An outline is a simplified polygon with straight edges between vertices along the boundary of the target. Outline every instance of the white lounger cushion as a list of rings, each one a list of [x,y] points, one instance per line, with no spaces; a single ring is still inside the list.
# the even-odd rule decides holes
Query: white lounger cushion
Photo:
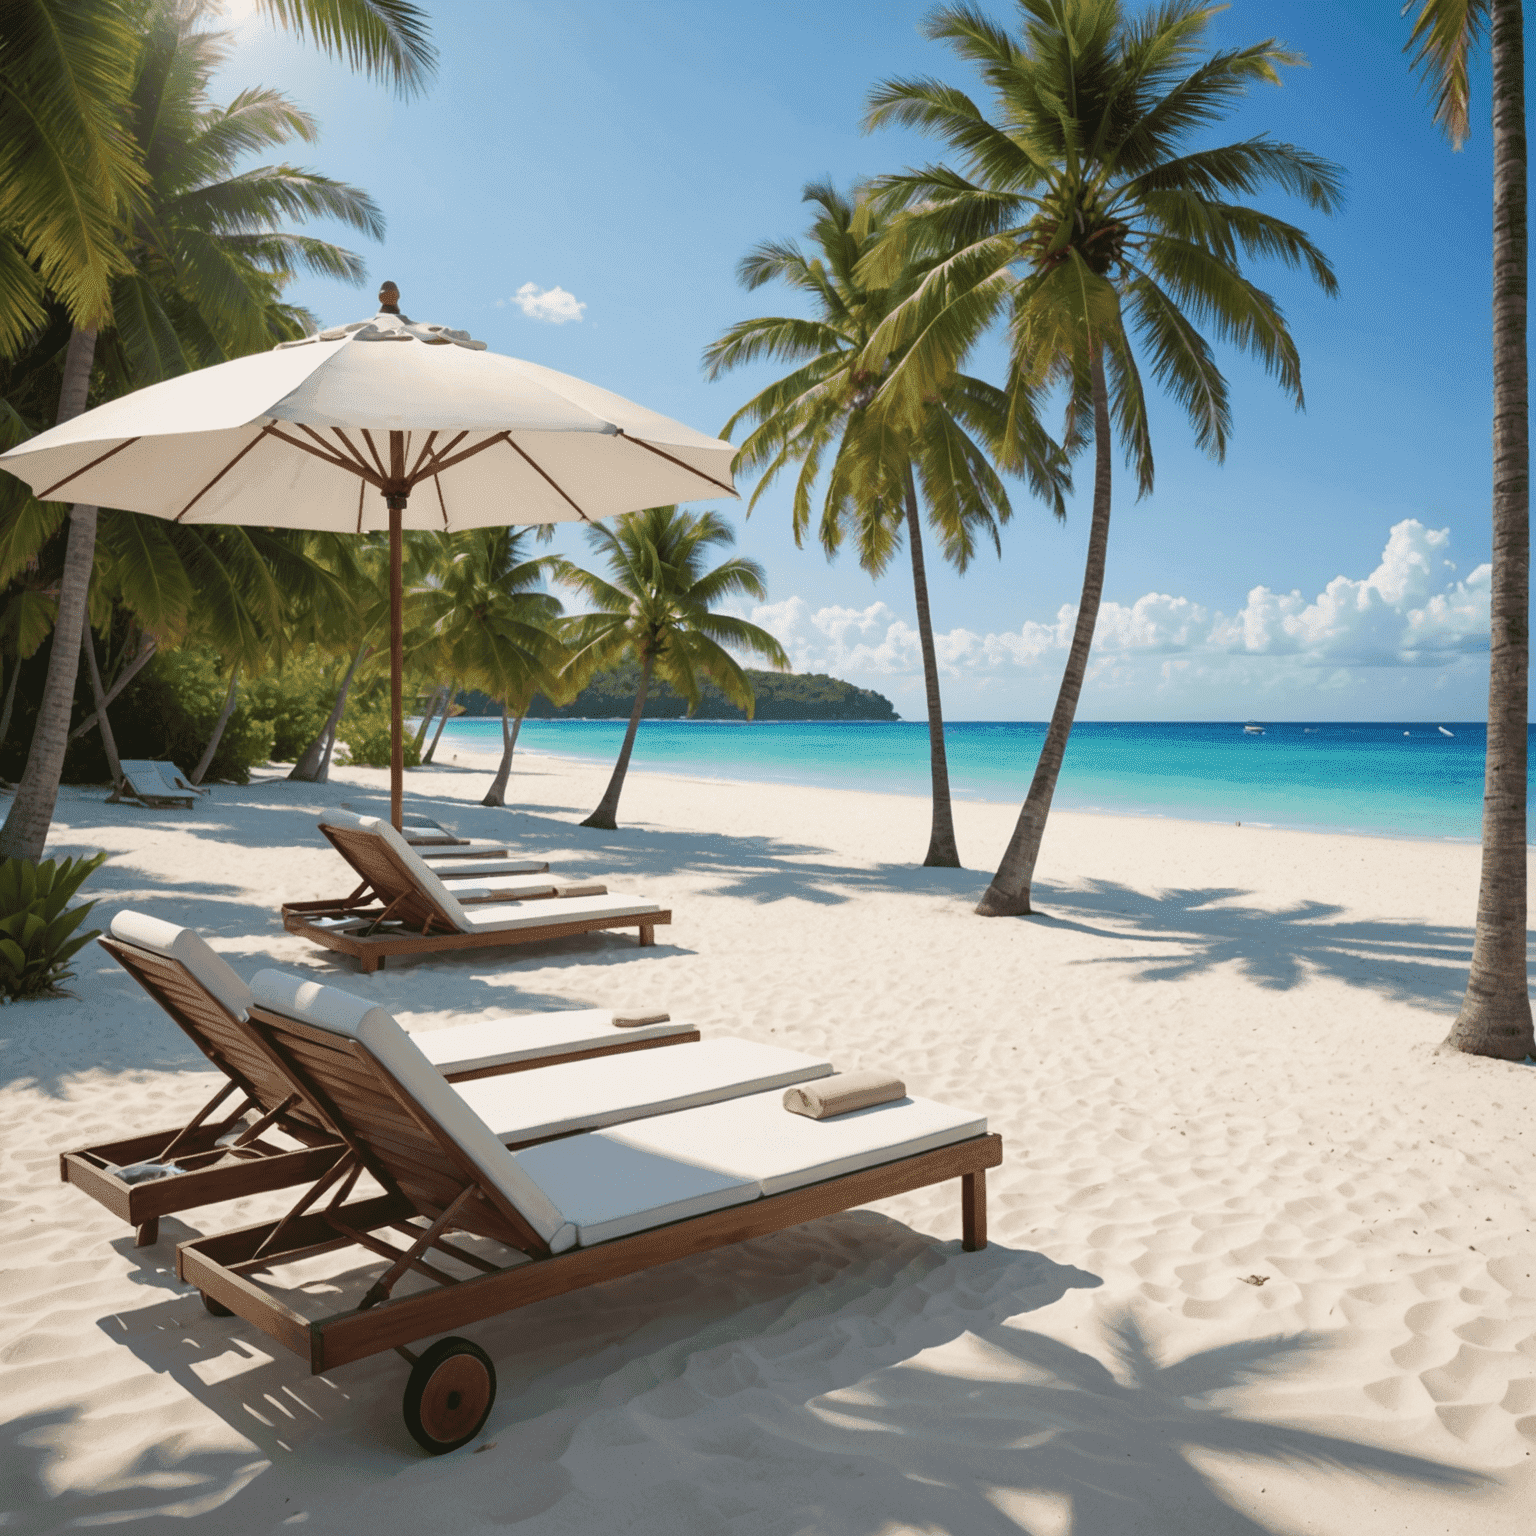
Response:
[[[754,1180],[764,1195],[772,1195],[985,1134],[986,1116],[912,1096],[821,1121],[785,1111],[780,1093],[764,1093],[612,1128],[598,1133],[640,1152],[674,1158]]]
[[[463,909],[467,918],[466,932],[505,931],[597,918],[608,919],[644,915],[662,910],[657,903],[616,894],[600,896],[525,900],[514,904],[485,906]]]
[[[565,898],[535,898],[514,903],[466,908],[386,820],[330,809],[321,816],[321,823],[378,836],[395,851],[421,891],[432,899],[461,933],[509,931],[592,918],[613,919],[663,910],[656,903],[613,895]]]
[[[441,860],[476,857],[483,860],[492,856],[510,857],[512,850],[505,845],[491,840],[472,839],[445,843],[413,843],[407,836],[406,840],[420,858],[432,861],[434,868]]]
[[[986,1133],[986,1117],[922,1099],[906,1099],[820,1122],[785,1111],[780,1090],[683,1110],[524,1148],[512,1154],[575,1225],[583,1247],[918,1154]]]
[[[509,1154],[572,1222],[582,1248],[759,1198],[756,1181],[665,1155],[651,1154],[607,1139],[609,1132],[591,1132],[543,1143]]]
[[[503,1142],[519,1142],[595,1128],[784,1087],[832,1074],[831,1064],[805,1053],[735,1038],[723,1038],[673,1047],[551,1065],[536,1071],[486,1078],[455,1085],[461,1097]]]
[[[459,881],[479,881],[548,873],[548,862],[524,861],[496,858],[470,858],[457,861],[445,858],[433,860],[430,868],[439,879]]]
[[[115,915],[110,925],[111,936],[122,942],[176,961],[236,1019],[246,1019],[251,998],[251,990],[232,968],[193,930],[128,910],[122,910]]]
[[[364,1045],[410,1095],[451,1137],[491,1187],[497,1189],[557,1253],[574,1245],[577,1232],[543,1190],[518,1167],[513,1158],[387,1011],[342,990],[272,970],[262,970],[251,980],[252,999],[263,1007]]]
[[[551,1056],[689,1033],[696,1027],[684,1021],[672,1021],[646,1026],[621,1029],[613,1025],[611,1010],[588,1009],[501,1017],[427,1031],[411,1031],[411,1036],[431,1064],[446,1075]]]
[[[456,880],[450,889],[459,903],[499,899],[504,902],[553,897],[559,882],[546,874],[535,874],[493,880],[487,884],[475,884],[465,880]]]

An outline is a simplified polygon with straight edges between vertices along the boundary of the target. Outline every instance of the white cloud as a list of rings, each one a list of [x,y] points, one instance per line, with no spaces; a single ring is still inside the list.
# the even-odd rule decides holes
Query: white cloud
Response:
[[[559,286],[547,289],[540,288],[531,281],[522,285],[510,300],[529,318],[557,325],[582,320],[587,306],[586,301],[578,301],[571,293]],[[505,307],[506,300],[497,300],[497,307]]]
[[[1101,604],[1089,679],[1102,690],[1152,690],[1168,698],[1230,687],[1261,693],[1285,685],[1333,692],[1361,682],[1351,668],[1443,668],[1488,647],[1489,567],[1483,564],[1462,580],[1446,556],[1451,534],[1408,518],[1392,527],[1377,568],[1361,579],[1338,575],[1312,599],[1255,585],[1242,608],[1228,616],[1187,597],[1150,592],[1130,604]],[[796,670],[824,672],[876,686],[908,684],[921,676],[920,640],[914,627],[882,601],[864,608],[828,607],[813,611],[801,597],[753,608],[749,617],[782,640]],[[1015,630],[982,634],[960,627],[934,635],[941,672],[979,689],[992,679],[1057,676],[1071,639],[1077,607],[1066,603],[1048,620],[1027,619]]]

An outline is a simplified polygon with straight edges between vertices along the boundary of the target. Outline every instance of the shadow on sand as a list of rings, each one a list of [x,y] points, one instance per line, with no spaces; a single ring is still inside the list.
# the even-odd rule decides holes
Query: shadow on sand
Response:
[[[973,1327],[962,1374],[946,1374],[939,1362],[893,1366],[866,1378],[853,1391],[822,1397],[772,1426],[785,1455],[860,1477],[857,1519],[842,1521],[839,1531],[867,1536],[897,1528],[971,1536],[1017,1536],[1049,1509],[1052,1528],[1100,1536],[1192,1531],[1204,1536],[1263,1536],[1278,1529],[1233,1507],[1220,1485],[1191,1458],[1235,1462],[1279,1474],[1326,1469],[1418,1489],[1469,1491],[1493,1487],[1496,1480],[1462,1468],[1352,1440],[1243,1416],[1217,1400],[1225,1392],[1296,1371],[1331,1346],[1326,1336],[1313,1334],[1240,1341],[1166,1363],[1158,1360],[1137,1317],[1125,1310],[1104,1318],[1109,1364],[1049,1336],[1010,1325]]]
[[[1330,1345],[1316,1334],[1246,1341],[1162,1362],[1132,1314],[1105,1319],[1109,1362],[1016,1322],[1098,1279],[1032,1252],[996,1248],[968,1256],[866,1211],[537,1304],[467,1330],[495,1359],[502,1389],[478,1445],[500,1455],[483,1463],[425,1462],[405,1434],[398,1407],[406,1369],[391,1353],[317,1378],[247,1325],[206,1316],[194,1294],[101,1319],[103,1331],[242,1435],[250,1449],[198,1449],[190,1438],[141,1447],[104,1487],[56,1489],[49,1465],[88,1428],[63,1409],[7,1425],[4,1458],[11,1473],[8,1530],[31,1532],[218,1509],[222,1528],[259,1529],[301,1512],[316,1529],[343,1529],[343,1513],[392,1496],[403,1500],[455,1487],[488,1517],[528,1519],[572,1494],[586,1455],[619,1453],[641,1487],[692,1477],[680,1468],[708,1463],[696,1514],[709,1514],[716,1488],[753,1531],[791,1536],[819,1509],[841,1536],[916,1529],[953,1536],[1032,1536],[1046,1528],[1113,1536],[1189,1531],[1204,1536],[1269,1536],[1282,1528],[1235,1509],[1209,1465],[1237,1462],[1284,1475],[1323,1469],[1412,1490],[1479,1491],[1493,1478],[1344,1437],[1247,1417],[1221,1394],[1298,1371]],[[666,1503],[634,1507],[634,1531],[666,1531]],[[916,1355],[954,1345],[957,1359]],[[1059,1518],[1037,1525],[1043,1507]]]
[[[819,1391],[834,1390],[974,1327],[1049,1305],[1073,1289],[1097,1287],[1099,1278],[1036,1253],[999,1247],[969,1255],[875,1212],[861,1210],[534,1304],[461,1331],[487,1349],[496,1363],[500,1392],[479,1443],[498,1442],[503,1458],[463,1469],[504,1480],[495,1505],[522,1520],[556,1502],[570,1486],[559,1454],[585,1423],[636,1397],[668,1389],[701,1361],[776,1359],[787,1338],[801,1375],[809,1355]],[[246,1449],[206,1449],[173,1434],[114,1463],[110,1486],[59,1488],[49,1469],[61,1458],[77,1459],[89,1427],[85,1404],[17,1419],[0,1431],[0,1458],[8,1470],[7,1531],[33,1532],[218,1509],[221,1528],[261,1529],[304,1507],[313,1529],[345,1530],[344,1511],[401,1476],[453,1466],[424,1458],[405,1431],[399,1407],[408,1369],[391,1351],[315,1378],[304,1363],[238,1319],[215,1319],[163,1269],[150,1268],[126,1238],[113,1245],[143,1266],[134,1273],[148,1287],[180,1294],[100,1319],[102,1332],[250,1442]],[[334,1277],[346,1297],[366,1283],[361,1272]],[[669,1448],[657,1443],[632,1449],[665,1462]],[[691,1428],[708,1435],[714,1422],[707,1412]]]

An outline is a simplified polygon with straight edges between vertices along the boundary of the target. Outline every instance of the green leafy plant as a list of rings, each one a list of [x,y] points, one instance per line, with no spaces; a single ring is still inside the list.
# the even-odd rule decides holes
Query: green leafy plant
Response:
[[[24,998],[60,995],[60,984],[74,974],[68,961],[101,930],[74,933],[96,904],[94,900],[70,908],[69,901],[108,856],[103,851],[89,858],[50,860],[37,864],[14,857],[0,862],[0,1000],[8,1002]]]
[[[386,768],[390,765],[391,739],[391,721],[387,700],[378,700],[348,712],[338,735],[346,750],[345,761],[355,765]],[[420,749],[408,733],[404,742],[404,767],[411,768],[420,766]]]

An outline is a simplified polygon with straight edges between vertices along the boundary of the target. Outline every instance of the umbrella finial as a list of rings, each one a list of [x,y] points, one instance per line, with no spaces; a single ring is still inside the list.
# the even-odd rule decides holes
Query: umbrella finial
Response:
[[[382,285],[378,295],[381,313],[399,314],[399,289],[394,282],[386,280]]]

